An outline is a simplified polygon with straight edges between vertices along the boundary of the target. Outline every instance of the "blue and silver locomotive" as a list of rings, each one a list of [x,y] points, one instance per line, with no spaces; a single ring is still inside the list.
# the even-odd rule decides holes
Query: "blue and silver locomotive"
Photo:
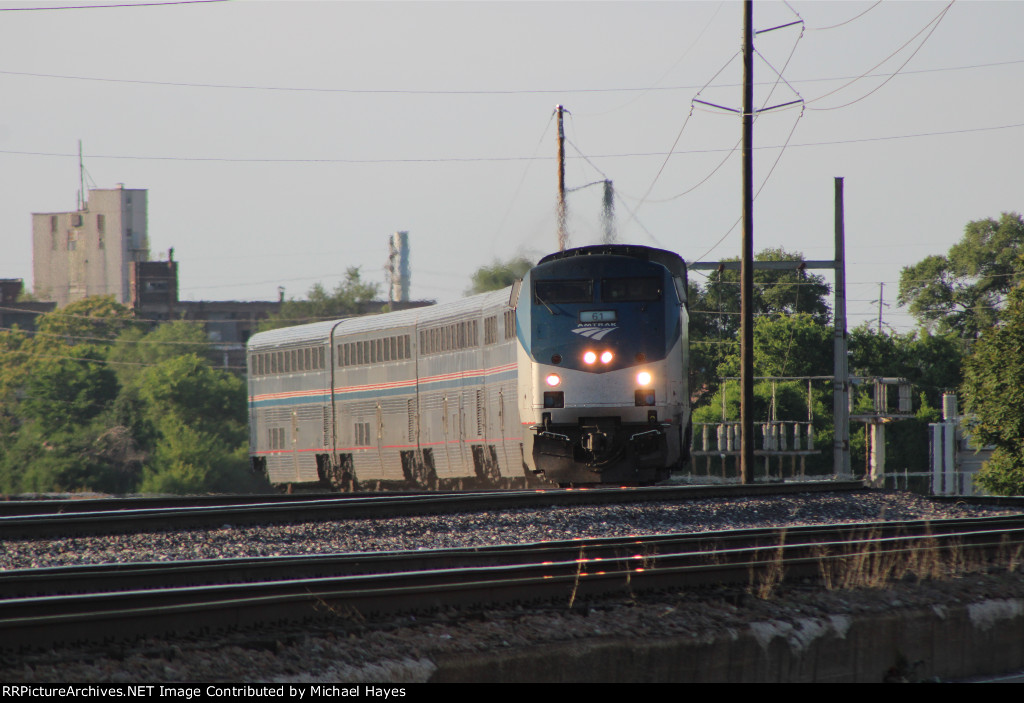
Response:
[[[689,417],[686,268],[678,254],[629,244],[581,247],[547,256],[524,277],[516,310],[518,339],[519,411],[524,430],[524,456],[529,468],[561,484],[656,482],[667,477],[671,468],[688,460]]]

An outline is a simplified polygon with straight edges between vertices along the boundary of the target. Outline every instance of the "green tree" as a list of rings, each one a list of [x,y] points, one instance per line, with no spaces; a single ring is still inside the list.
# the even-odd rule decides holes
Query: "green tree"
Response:
[[[164,361],[146,369],[136,380],[139,398],[143,401],[147,418],[153,425],[162,428],[178,425],[186,425],[234,446],[247,440],[247,400],[244,380],[234,375],[211,367],[196,355],[188,354]]]
[[[130,309],[116,302],[112,296],[93,296],[72,303],[61,309],[50,312],[40,316],[37,323],[37,330],[40,336],[46,338],[63,337],[69,344],[73,344],[115,339],[122,331],[139,325]]]
[[[792,315],[754,318],[754,371],[756,376],[813,376],[828,375],[832,374],[833,356],[832,348],[833,342],[831,330],[819,324],[809,314],[801,313]],[[727,355],[718,370],[719,376],[738,376],[740,367],[739,348],[734,346],[731,353]]]
[[[87,424],[107,409],[117,396],[119,386],[114,372],[106,365],[101,348],[89,345],[79,345],[66,348],[64,355],[51,358],[44,356],[34,358],[25,388],[26,398],[21,402],[25,417],[34,421],[45,432],[67,431]]]
[[[692,274],[689,289],[691,363],[691,386],[695,389],[703,389],[707,397],[715,391],[719,367],[730,358],[739,354],[740,310],[740,281],[738,269],[712,272],[703,287],[694,282],[698,279]],[[823,277],[798,269],[779,270],[763,269],[754,271],[754,292],[753,311],[756,318],[777,315],[805,314],[818,325],[827,325],[830,321],[830,310],[827,300],[831,289]],[[778,248],[763,250],[755,255],[756,261],[804,261],[803,254]]]
[[[379,284],[363,282],[359,267],[348,267],[344,279],[330,293],[319,283],[313,284],[305,300],[290,299],[283,304],[280,313],[272,315],[260,323],[259,330],[263,331],[322,320],[329,320],[359,313],[360,304],[375,299],[379,292]]]
[[[912,266],[906,267],[901,272],[898,301],[902,305],[907,305],[922,326],[940,333],[952,332],[963,338],[973,340],[1001,319],[1001,311],[1008,291],[1020,281],[1024,248],[1024,221],[1018,213],[1003,212],[999,220],[987,219],[970,222],[966,227],[964,237],[944,255],[929,256]]]
[[[1007,495],[1024,495],[1024,287],[1018,285],[1009,294],[1002,325],[989,328],[980,335],[964,365],[964,382],[962,388],[966,413],[971,416],[970,427],[971,437],[975,446],[995,445],[994,453],[978,475],[979,484],[993,493]]]
[[[253,492],[261,489],[269,491],[269,486],[261,486],[256,478],[247,472],[247,449],[244,445],[228,446],[215,436],[185,425],[168,426],[158,442],[150,461],[145,468],[140,488],[141,492],[183,495],[211,492]]]
[[[212,368],[194,353],[166,360],[146,369],[132,383],[143,421],[137,433],[145,439],[147,456],[140,490],[165,493],[244,492],[270,489],[247,471],[247,406],[245,382],[232,374]]]
[[[26,366],[32,352],[32,340],[29,335],[19,330],[0,330],[0,454],[15,432],[21,393],[27,375]]]
[[[827,324],[830,320],[830,308],[827,301],[831,288],[822,276],[795,269],[755,269],[753,309],[754,316],[804,313],[820,324]],[[740,270],[725,269],[710,273],[702,291],[690,301],[694,315],[710,316],[712,330],[730,338],[737,336],[740,326]],[[755,255],[755,261],[765,262],[780,261],[804,261],[803,254],[778,248],[763,250]],[[726,261],[739,261],[735,258]]]
[[[919,391],[924,393],[928,404],[940,408],[942,392],[956,389],[962,383],[962,368],[966,347],[965,342],[953,333],[933,334],[924,329],[904,334],[880,333],[863,324],[849,333],[850,367],[851,376],[882,376],[906,378]]]
[[[472,295],[505,288],[512,285],[515,281],[522,278],[534,265],[530,260],[523,257],[519,257],[505,261],[495,260],[491,265],[478,268],[471,276],[471,285],[466,291],[466,295]]]
[[[7,430],[0,455],[0,490],[7,492],[34,491],[82,491],[124,492],[135,487],[140,464],[127,460],[134,457],[130,438],[113,427],[112,410],[119,388],[115,374],[105,362],[102,348],[95,345],[66,346],[50,339],[32,344],[33,354],[25,359],[21,367],[23,381],[17,393],[20,400],[5,425]]]
[[[212,347],[201,322],[177,320],[161,324],[148,331],[140,327],[132,327],[125,330],[117,337],[108,354],[108,359],[115,367],[119,379],[123,385],[129,384],[136,375],[146,368],[176,357],[192,354],[212,362],[210,354]]]

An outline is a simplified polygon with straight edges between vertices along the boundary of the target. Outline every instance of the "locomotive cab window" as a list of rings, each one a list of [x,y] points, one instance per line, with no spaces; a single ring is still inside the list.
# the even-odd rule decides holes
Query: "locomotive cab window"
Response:
[[[660,301],[662,297],[662,281],[657,278],[618,278],[602,280],[602,302],[643,302]]]
[[[536,304],[555,303],[590,303],[593,299],[593,281],[589,280],[536,280],[534,286],[534,298]]]

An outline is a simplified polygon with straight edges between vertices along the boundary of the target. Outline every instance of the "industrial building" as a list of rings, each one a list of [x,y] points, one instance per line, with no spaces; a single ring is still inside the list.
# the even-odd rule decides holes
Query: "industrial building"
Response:
[[[37,299],[56,301],[58,308],[90,296],[112,295],[117,302],[127,305],[131,304],[130,273],[132,263],[148,261],[149,255],[147,220],[147,190],[127,189],[120,185],[113,189],[89,189],[87,200],[80,201],[79,209],[71,212],[32,213],[34,293]]]
[[[36,318],[40,315],[53,311],[56,307],[56,303],[49,301],[20,301],[24,284],[23,279],[0,279],[0,330],[7,330],[15,327],[25,331],[34,331],[36,326]]]

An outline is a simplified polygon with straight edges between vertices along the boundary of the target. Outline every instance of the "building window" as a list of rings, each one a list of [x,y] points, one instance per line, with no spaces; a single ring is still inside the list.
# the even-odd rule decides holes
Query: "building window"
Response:
[[[105,215],[101,214],[96,214],[96,223],[97,231],[100,235],[105,233]]]

